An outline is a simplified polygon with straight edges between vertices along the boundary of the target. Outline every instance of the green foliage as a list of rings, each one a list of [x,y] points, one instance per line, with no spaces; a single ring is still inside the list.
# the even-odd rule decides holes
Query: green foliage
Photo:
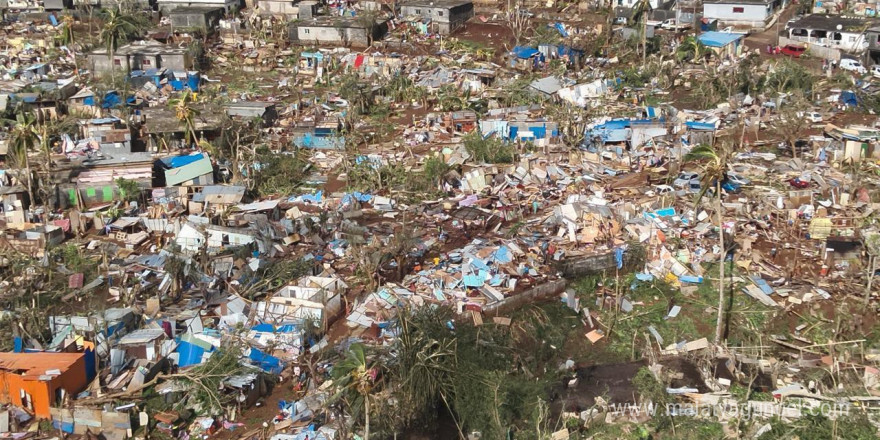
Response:
[[[513,163],[514,159],[514,151],[512,146],[494,137],[484,139],[479,132],[476,130],[464,136],[464,145],[469,154],[471,154],[473,160],[479,163]]]
[[[121,197],[126,201],[135,201],[139,199],[141,193],[141,189],[137,181],[123,178],[119,177],[121,178],[117,178],[115,182],[119,190]]]
[[[330,398],[330,402],[344,402],[355,420],[358,421],[369,412],[369,400],[377,381],[378,372],[373,365],[372,361],[368,359],[365,346],[361,344],[352,344],[343,360],[334,365],[331,373],[338,390],[336,394]]]
[[[638,370],[637,374],[633,377],[632,382],[638,392],[641,399],[646,402],[652,402],[656,404],[663,404],[670,400],[666,391],[664,385],[658,381],[646,366]]]
[[[645,86],[652,78],[651,74],[647,70],[642,68],[639,66],[630,66],[620,72],[619,78],[621,79],[620,87],[629,87],[640,88]]]
[[[371,96],[369,91],[370,87],[366,84],[362,82],[360,78],[354,73],[347,73],[338,77],[336,86],[336,90],[339,95],[349,103],[349,110],[361,114],[368,114],[372,103]]]
[[[225,345],[215,352],[202,364],[192,368],[181,374],[175,375],[173,379],[179,381],[186,385],[188,390],[186,397],[176,404],[178,409],[187,408],[196,410],[200,415],[213,415],[222,414],[228,406],[235,405],[238,392],[223,392],[223,381],[232,376],[243,374],[249,370],[241,364],[242,352],[237,346]]]
[[[425,162],[423,170],[424,176],[434,182],[436,182],[449,172],[450,166],[444,161],[442,156],[436,155],[428,158]]]
[[[694,36],[688,36],[676,50],[676,58],[680,61],[703,62],[706,56],[710,51],[699,39]]]
[[[758,440],[790,439],[795,438],[802,440],[821,440],[834,438],[845,440],[866,440],[878,438],[878,430],[864,414],[859,413],[838,418],[835,422],[822,415],[807,415],[790,423],[786,423],[778,419],[771,420],[771,430],[761,435]]]
[[[276,261],[262,269],[258,278],[268,280],[268,290],[274,290],[280,288],[293,282],[304,276],[311,274],[314,267],[314,260],[296,259],[285,259]]]
[[[256,188],[259,195],[280,194],[287,195],[292,193],[299,187],[306,176],[306,172],[309,166],[309,162],[300,152],[290,153],[274,153],[263,150],[258,156],[257,162],[261,165],[256,177]]]
[[[785,56],[775,65],[771,69],[766,80],[766,88],[771,91],[779,93],[798,91],[805,94],[811,93],[814,81],[813,77],[803,64],[797,62]]]

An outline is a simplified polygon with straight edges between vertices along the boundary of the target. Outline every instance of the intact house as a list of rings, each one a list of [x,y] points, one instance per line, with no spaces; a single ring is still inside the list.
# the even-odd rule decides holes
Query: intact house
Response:
[[[865,31],[874,22],[862,19],[819,15],[809,15],[791,24],[788,31],[789,38],[795,40],[815,45],[842,50],[848,52],[861,52],[870,46]]]
[[[88,54],[88,64],[94,73],[103,74],[108,74],[114,71],[126,73],[136,70],[146,70],[154,68],[163,68],[180,71],[192,70],[193,58],[189,51],[185,48],[174,47],[155,42],[140,41],[123,46],[117,49],[111,58],[106,48],[98,48]]]
[[[320,5],[317,1],[299,1],[301,2],[286,0],[255,0],[256,10],[260,15],[278,15],[290,18],[297,18],[301,20],[309,19],[317,15],[317,12]]]
[[[292,43],[326,45],[341,45],[359,47],[367,47],[375,40],[382,38],[387,31],[387,22],[369,22],[355,17],[339,17],[321,16],[306,20],[291,23],[289,30],[289,38]]]
[[[703,18],[710,20],[716,20],[723,26],[731,26],[743,28],[764,30],[775,13],[781,7],[781,0],[704,0],[703,5]]]
[[[744,46],[743,42],[744,36],[743,34],[724,32],[709,31],[711,32],[705,32],[699,35],[698,40],[705,46],[709,48],[720,57],[733,56],[737,56],[741,54]]]
[[[423,28],[427,33],[437,33],[443,35],[447,35],[464,26],[467,21],[474,16],[474,3],[469,0],[415,0],[400,5],[402,17],[417,17],[421,19]]]
[[[182,28],[201,29],[209,32],[215,30],[219,24],[220,18],[221,20],[227,11],[222,7],[200,6],[195,6],[191,7],[179,7],[171,11],[169,14],[172,24],[176,29]]]
[[[156,0],[155,3],[157,8],[163,12],[168,12],[180,8],[198,7],[205,8],[222,8],[225,13],[235,8],[239,8],[243,5],[241,0]]]
[[[87,367],[87,353],[68,353],[39,352],[35,353],[0,353],[0,402],[12,404],[32,412],[37,418],[51,419],[50,408],[60,405],[66,395],[74,396],[82,391],[94,375],[94,361],[91,362],[92,372]]]

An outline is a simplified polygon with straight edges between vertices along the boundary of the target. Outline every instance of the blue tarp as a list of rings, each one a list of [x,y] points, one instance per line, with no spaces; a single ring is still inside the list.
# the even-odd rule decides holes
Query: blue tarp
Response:
[[[180,341],[176,351],[179,353],[178,366],[182,368],[187,366],[201,364],[205,350],[200,346],[184,341]]]
[[[690,121],[685,123],[686,128],[692,130],[697,130],[712,131],[716,130],[716,124],[712,123]]]
[[[118,106],[121,102],[120,96],[119,96],[118,92],[113,91],[107,93],[104,97],[102,101],[102,108],[106,109],[111,108]]]
[[[844,104],[850,106],[858,106],[858,99],[854,92],[850,91],[843,91],[840,95],[839,101]]]
[[[92,350],[87,348],[84,352],[87,382],[90,383],[96,377],[97,373],[97,360],[95,354]]]
[[[200,81],[201,81],[199,72],[193,73],[187,73],[187,87],[194,92],[199,92]]]
[[[636,273],[636,278],[640,281],[653,281],[654,279],[653,275],[649,273],[644,273],[638,272],[640,273]]]
[[[623,266],[623,256],[624,252],[622,248],[618,247],[614,249],[614,252],[617,269],[621,269]]]
[[[372,195],[359,192],[356,191],[352,193],[347,193],[343,196],[342,200],[342,204],[345,205],[351,204],[355,200],[362,202],[370,202],[373,197]]]
[[[253,363],[263,370],[273,374],[280,374],[283,369],[283,366],[279,358],[272,356],[252,347],[249,353],[249,359],[253,361]]]
[[[254,331],[261,332],[274,333],[275,329],[273,325],[272,324],[264,323],[263,323],[255,325],[250,329]]]
[[[515,46],[511,52],[518,58],[527,59],[532,57],[539,53],[537,49],[529,47],[523,46]]]
[[[559,31],[560,35],[564,38],[568,38],[569,36],[568,32],[565,29],[563,24],[559,22],[558,22],[554,24],[554,27]]]

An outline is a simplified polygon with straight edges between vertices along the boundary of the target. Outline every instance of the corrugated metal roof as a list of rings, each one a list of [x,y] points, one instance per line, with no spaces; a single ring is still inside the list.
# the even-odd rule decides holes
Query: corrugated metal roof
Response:
[[[196,178],[203,175],[208,174],[213,172],[213,167],[210,160],[206,157],[201,159],[187,165],[165,171],[166,185],[176,185]]]
[[[246,188],[242,186],[214,185],[204,187],[201,192],[194,194],[192,200],[195,202],[205,202],[219,204],[232,204],[239,203],[243,198]]]
[[[132,345],[148,343],[162,337],[165,333],[163,329],[140,329],[126,335],[119,340],[118,345]]]
[[[24,371],[24,377],[34,378],[45,375],[47,370],[60,370],[63,372],[67,370],[85,355],[82,353],[62,353],[38,352],[36,353],[0,353],[0,370],[11,371]]]

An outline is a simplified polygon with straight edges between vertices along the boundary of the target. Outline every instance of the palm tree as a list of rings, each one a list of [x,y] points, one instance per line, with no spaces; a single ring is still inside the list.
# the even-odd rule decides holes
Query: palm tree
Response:
[[[365,430],[364,440],[369,440],[370,434],[370,395],[377,381],[378,369],[368,364],[365,353],[365,347],[361,344],[354,344],[349,349],[347,356],[333,367],[332,374],[334,380],[340,387],[339,391],[332,397],[331,401],[344,397],[355,418],[360,408],[363,404]]]
[[[28,153],[36,147],[40,141],[38,128],[36,122],[36,118],[33,114],[22,111],[16,114],[16,119],[13,121],[6,121],[13,126],[8,138],[8,155],[14,167],[20,170],[23,168],[26,174],[28,194],[31,204],[35,203],[33,188],[32,172]]]
[[[639,24],[640,40],[642,55],[642,63],[644,63],[646,58],[646,31],[648,14],[652,11],[651,3],[647,0],[640,0],[634,6],[631,14],[632,22]]]
[[[411,412],[410,417],[418,417],[418,410],[429,411],[435,408],[435,404],[441,401],[452,417],[461,438],[465,438],[461,425],[452,408],[450,401],[454,399],[455,381],[458,370],[457,339],[428,333],[424,327],[424,323],[445,315],[440,312],[424,309],[416,311],[408,309],[399,311],[398,318],[399,337],[394,343],[395,361],[392,365],[397,376],[400,380],[399,395],[403,397],[403,402]]]
[[[74,20],[72,15],[65,15],[62,21],[63,25],[60,36],[60,40],[63,45],[67,46],[73,58],[75,75],[79,76],[78,66],[76,57],[75,40],[73,29]]]
[[[695,62],[699,61],[704,62],[705,60],[705,55],[710,52],[707,47],[697,38],[694,36],[688,36],[676,50],[676,56],[680,62],[689,59]]]
[[[199,111],[191,105],[194,101],[194,96],[190,90],[185,90],[182,94],[180,98],[169,100],[169,106],[174,110],[177,120],[184,129],[185,139],[187,147],[191,146],[193,142],[197,142],[195,130],[195,117],[199,115]]]
[[[697,198],[696,205],[698,205],[706,193],[713,189],[716,202],[715,210],[719,229],[719,246],[722,251],[719,269],[719,297],[714,344],[720,343],[723,335],[723,310],[725,295],[724,281],[725,273],[725,264],[727,252],[724,241],[723,214],[721,185],[726,177],[727,164],[731,154],[731,149],[725,143],[717,148],[707,145],[698,145],[685,156],[685,161],[706,161],[703,165],[703,175],[701,179],[701,189]]]
[[[117,6],[115,9],[105,10],[103,12],[104,25],[100,32],[99,37],[105,44],[111,65],[111,73],[115,83],[115,54],[120,44],[126,42],[139,35],[141,28],[140,24],[136,17],[125,13]]]

